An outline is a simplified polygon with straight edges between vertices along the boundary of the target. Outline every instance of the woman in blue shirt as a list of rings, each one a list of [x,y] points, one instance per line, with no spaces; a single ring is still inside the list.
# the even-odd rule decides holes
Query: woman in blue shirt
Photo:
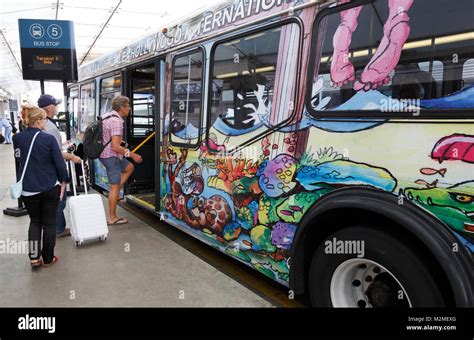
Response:
[[[15,156],[19,161],[20,165],[17,175],[18,181],[25,165],[30,146],[34,136],[39,133],[33,145],[29,161],[27,165],[23,182],[22,198],[30,217],[30,224],[28,233],[29,245],[29,256],[33,267],[43,266],[47,267],[55,263],[59,259],[54,254],[54,250],[56,239],[55,223],[57,206],[64,193],[67,177],[67,169],[57,142],[52,135],[41,132],[44,128],[47,119],[45,111],[36,106],[22,106],[22,115],[26,130],[14,136],[13,141]]]

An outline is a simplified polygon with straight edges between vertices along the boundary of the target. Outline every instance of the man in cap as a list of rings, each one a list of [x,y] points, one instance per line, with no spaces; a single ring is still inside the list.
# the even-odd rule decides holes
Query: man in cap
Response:
[[[58,105],[63,101],[53,97],[52,95],[44,94],[38,98],[38,106],[43,109],[44,109],[47,115],[47,121],[43,132],[47,133],[55,137],[60,149],[62,150],[62,139],[58,128],[55,123],[54,118],[58,111],[57,105]],[[57,237],[70,236],[70,229],[66,227],[66,222],[64,214],[64,209],[66,206],[67,195],[65,194],[57,209],[56,218],[56,233]],[[75,164],[81,163],[81,158],[73,154],[65,152],[62,152],[63,158],[67,161],[72,160]]]

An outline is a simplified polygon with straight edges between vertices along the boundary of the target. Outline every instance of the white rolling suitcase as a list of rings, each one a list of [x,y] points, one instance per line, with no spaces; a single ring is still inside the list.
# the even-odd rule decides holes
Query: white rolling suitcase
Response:
[[[78,196],[76,192],[76,178],[75,165],[71,160],[71,171],[74,196],[68,199],[69,203],[70,218],[72,223],[71,230],[71,236],[76,245],[76,246],[83,245],[85,241],[97,239],[100,241],[105,241],[108,234],[108,227],[102,199],[99,194],[88,194],[83,161],[81,161],[82,173],[83,173],[85,194]]]

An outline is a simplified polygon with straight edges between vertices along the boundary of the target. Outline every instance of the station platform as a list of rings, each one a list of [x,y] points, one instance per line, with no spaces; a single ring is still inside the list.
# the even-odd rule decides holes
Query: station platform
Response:
[[[109,227],[109,235],[107,241],[88,244],[77,248],[70,237],[60,238],[56,241],[55,253],[60,260],[50,268],[31,269],[27,253],[13,254],[0,247],[0,306],[7,307],[273,307],[272,303],[204,261],[124,209],[118,206],[118,215],[128,218],[129,224]],[[15,181],[15,171],[12,145],[0,144],[0,209],[17,206],[17,202],[9,197],[8,186]],[[4,244],[26,240],[29,223],[28,215],[20,217],[7,216],[2,213],[0,217],[0,239]],[[68,207],[65,208],[66,219],[69,224]]]

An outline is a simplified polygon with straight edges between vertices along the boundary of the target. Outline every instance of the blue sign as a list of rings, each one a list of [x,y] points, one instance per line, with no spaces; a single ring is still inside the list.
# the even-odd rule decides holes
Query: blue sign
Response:
[[[42,48],[49,49],[53,48],[62,49],[75,49],[74,30],[73,22],[64,20],[51,20],[29,19],[19,19],[20,43],[20,48]]]
[[[22,63],[23,79],[34,80],[60,80],[73,81],[77,80],[77,59],[75,45],[73,21],[57,20],[23,19],[19,19],[20,42]]]

